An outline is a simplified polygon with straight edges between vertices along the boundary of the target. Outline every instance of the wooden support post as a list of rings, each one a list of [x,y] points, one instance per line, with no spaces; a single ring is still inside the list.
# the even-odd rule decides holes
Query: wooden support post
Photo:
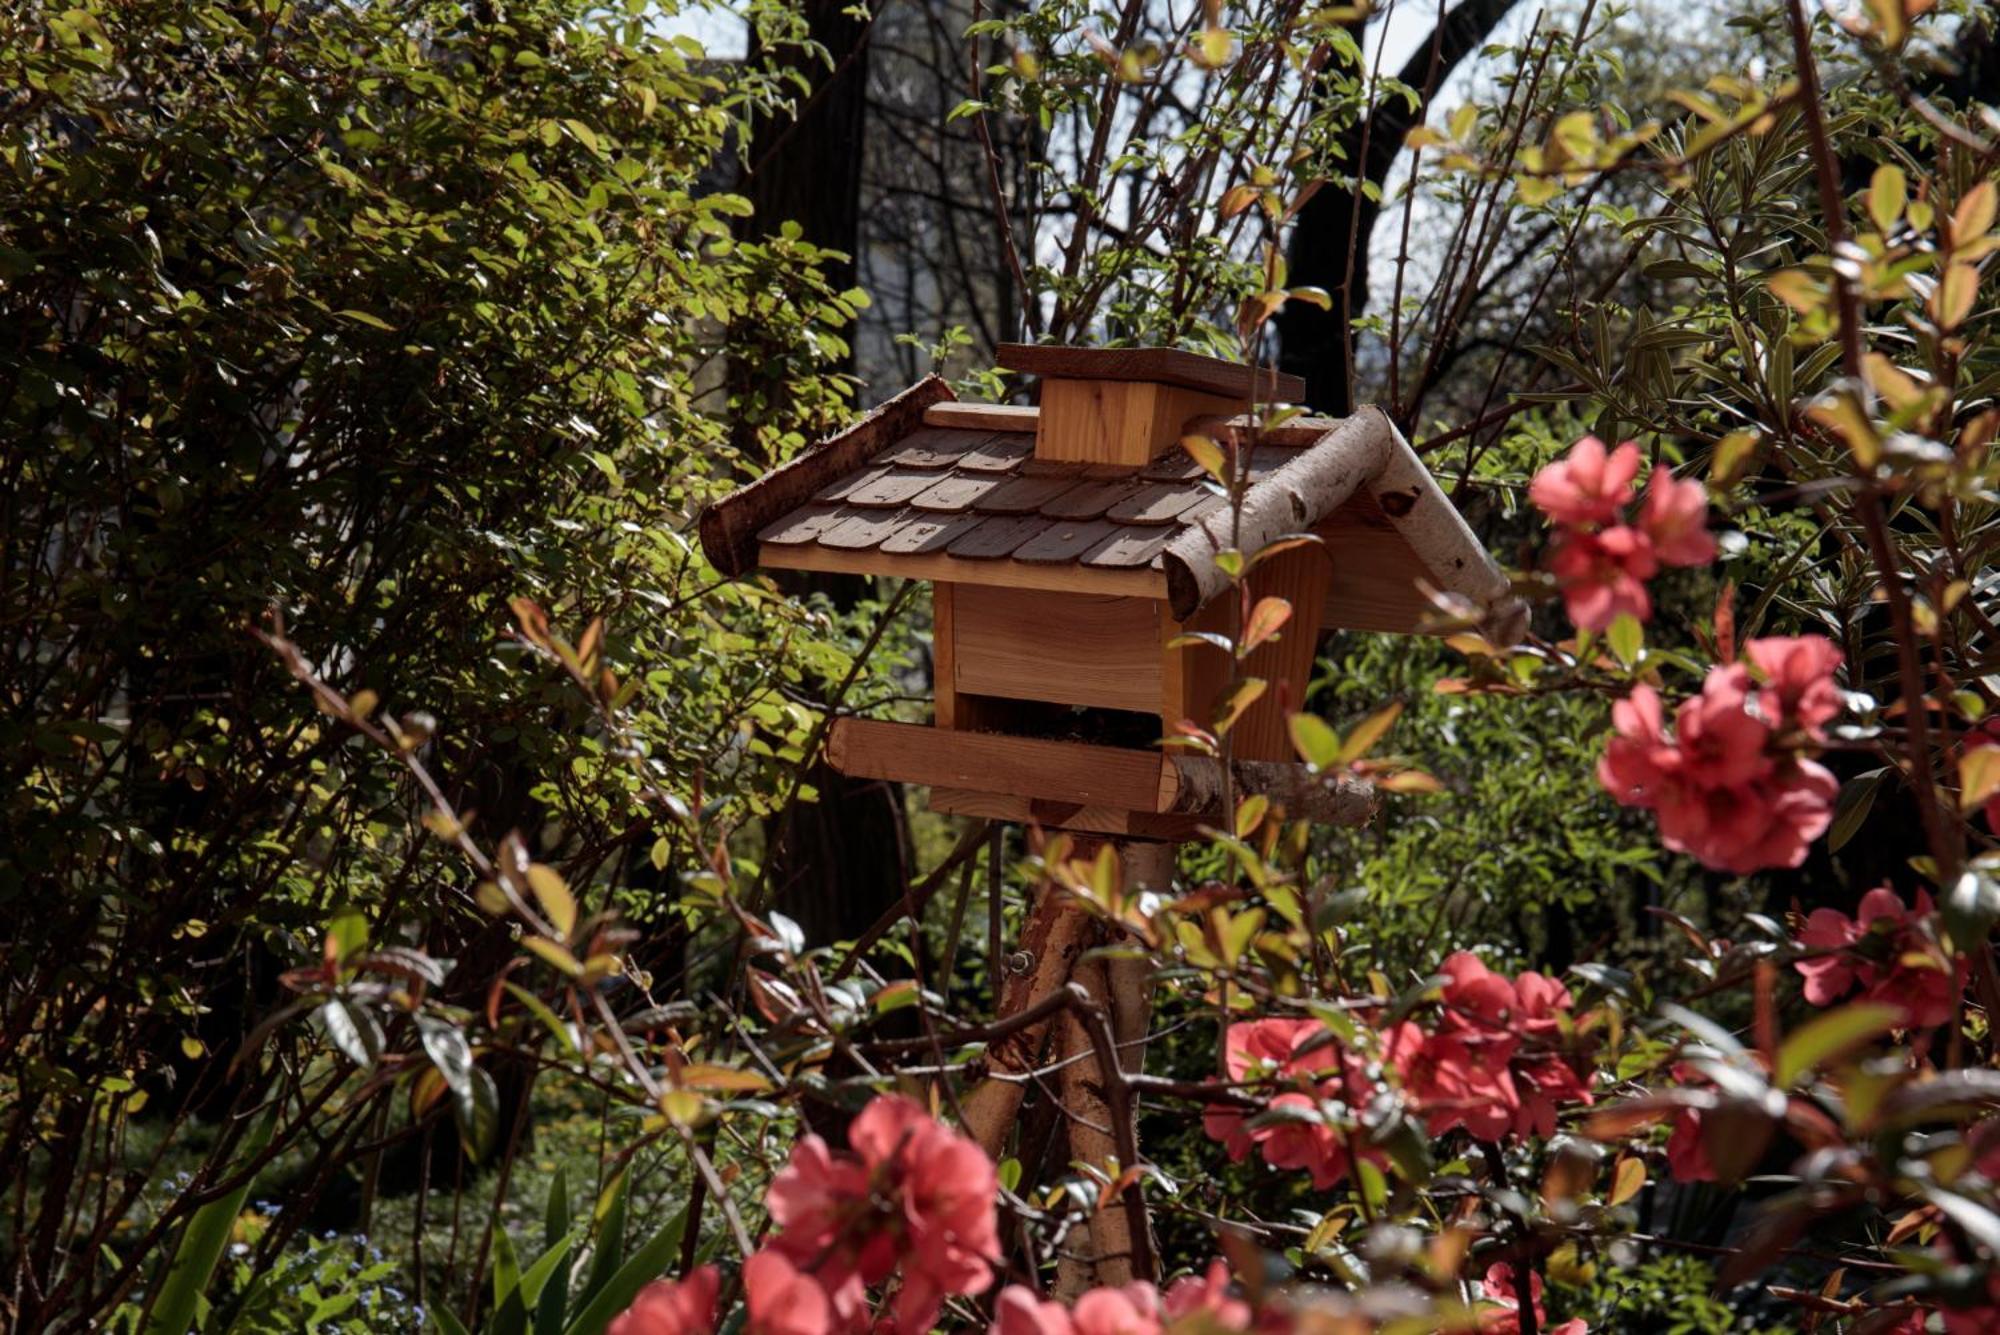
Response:
[[[1022,968],[1007,978],[997,1018],[1006,1019],[1048,1002],[1061,988],[1073,983],[1093,1004],[1094,1016],[1066,1009],[994,1043],[987,1052],[988,1075],[962,1100],[966,1131],[993,1158],[1000,1159],[1051,1031],[1061,1069],[1055,1081],[1072,1162],[1124,1172],[1138,1151],[1133,1103],[1121,1086],[1122,1076],[1142,1070],[1153,986],[1148,960],[1078,960],[1101,937],[1097,921],[1051,886],[1043,885],[1025,923],[1017,958]],[[1058,1292],[1072,1297],[1093,1285],[1121,1285],[1138,1279],[1151,1280],[1156,1249],[1135,1194],[1114,1191],[1106,1195],[1089,1221],[1085,1237],[1069,1239],[1058,1262]],[[1126,886],[1169,891],[1174,867],[1173,845],[1111,840],[1121,859]],[[1072,855],[1088,857],[1094,845],[1080,841]]]
[[[1072,1009],[1061,1016],[1059,1055],[1063,1063],[1057,1084],[1062,1125],[1072,1164],[1108,1171],[1118,1156],[1112,1125],[1113,1114],[1084,1018]],[[1056,1298],[1071,1303],[1085,1291],[1098,1285],[1127,1283],[1132,1279],[1130,1234],[1118,1196],[1106,1192],[1084,1228],[1068,1234],[1058,1255]],[[1080,962],[1072,979],[1096,1002],[1103,1005],[1107,988],[1102,961]]]
[[[1103,1167],[1116,1159],[1120,1173],[1133,1166],[1118,1149],[1118,1106],[1132,1107],[1127,1100],[1106,1098],[1107,1076],[1075,1015],[1070,1015],[1065,1031],[1064,1057],[1081,1056],[1064,1070],[1063,1088],[1073,1160]],[[1120,1076],[1143,1072],[1154,985],[1150,961],[1143,958],[1086,960],[1078,965],[1073,978],[1109,1018]],[[1122,1193],[1107,1193],[1091,1219],[1090,1234],[1095,1284],[1116,1287],[1138,1280],[1155,1280],[1149,1260],[1158,1254],[1150,1236],[1150,1220],[1135,1220]],[[1127,895],[1143,887],[1170,893],[1175,863],[1175,845],[1113,840],[1110,845],[1119,853]],[[1130,1133],[1132,1149],[1138,1148],[1135,1109]],[[1136,1228],[1149,1231],[1145,1238],[1135,1237]]]
[[[1095,923],[1086,911],[1066,901],[1066,893],[1048,884],[1039,887],[1013,958],[1022,962],[1020,971],[1009,971],[1004,981],[996,1019],[1012,1018],[1044,1002],[1067,984]],[[1023,1102],[1029,1073],[1037,1067],[1054,1019],[1053,1015],[991,1044],[986,1055],[988,1075],[961,1100],[966,1132],[997,1162]]]

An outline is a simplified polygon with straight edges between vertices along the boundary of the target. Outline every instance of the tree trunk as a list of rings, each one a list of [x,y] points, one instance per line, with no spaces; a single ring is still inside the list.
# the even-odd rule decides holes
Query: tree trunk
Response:
[[[842,254],[824,266],[830,281],[838,290],[854,286],[858,245],[870,25],[843,0],[801,0],[809,38],[826,50],[824,59],[794,49],[783,56],[808,82],[791,118],[766,118],[755,125],[742,162],[739,188],[756,210],[744,228],[768,236],[786,222],[798,223],[807,242]],[[815,943],[855,937],[904,894],[910,857],[899,787],[872,781],[853,781],[817,763],[805,777],[820,795],[816,803],[795,803],[770,826],[770,879],[777,908],[798,922]],[[786,412],[788,362],[744,356],[732,369],[732,386],[740,404],[762,404],[765,415]],[[824,592],[838,607],[851,608],[867,593],[867,582],[858,577],[799,574],[783,580],[792,593]],[[853,372],[851,350],[844,364],[832,369]]]
[[[1278,315],[1281,368],[1306,379],[1306,403],[1317,411],[1343,417],[1354,407],[1351,321],[1368,310],[1368,272],[1371,235],[1382,208],[1358,184],[1351,190],[1322,189],[1302,209],[1291,237],[1288,260],[1289,283],[1321,287],[1334,297],[1329,311],[1301,301],[1288,303]],[[1516,0],[1463,0],[1418,48],[1394,77],[1424,93],[1423,105],[1414,113],[1399,95],[1389,95],[1342,138],[1345,156],[1360,180],[1380,190],[1400,153],[1409,130],[1422,121],[1436,88],[1466,56],[1479,49]]]

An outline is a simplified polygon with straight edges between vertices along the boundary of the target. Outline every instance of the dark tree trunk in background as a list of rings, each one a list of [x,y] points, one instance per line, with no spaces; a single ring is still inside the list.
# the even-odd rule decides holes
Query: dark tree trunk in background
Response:
[[[1288,253],[1289,283],[1321,287],[1334,297],[1330,311],[1302,302],[1290,302],[1278,315],[1281,367],[1306,379],[1306,403],[1320,412],[1343,416],[1354,408],[1351,321],[1368,310],[1369,243],[1382,207],[1356,188],[1351,191],[1323,189],[1306,204],[1294,227]],[[1410,128],[1420,123],[1436,89],[1460,62],[1479,49],[1516,0],[1463,0],[1416,50],[1394,77],[1423,93],[1423,106],[1413,112],[1400,95],[1388,95],[1342,141],[1352,171],[1379,190],[1400,154]]]
[[[748,225],[768,234],[784,221],[798,222],[809,242],[843,252],[849,259],[826,267],[836,287],[853,286],[859,233],[862,155],[868,72],[869,23],[849,12],[852,0],[800,0],[812,40],[824,47],[832,66],[793,50],[783,57],[810,81],[810,91],[798,97],[796,118],[767,118],[757,123],[744,159],[740,189],[757,211]]]
[[[767,118],[756,125],[745,153],[739,189],[756,210],[743,226],[768,236],[786,221],[799,223],[806,241],[846,256],[824,267],[837,290],[854,286],[859,236],[870,23],[849,12],[852,0],[802,0],[811,39],[824,48],[831,63],[794,50],[778,54],[809,80],[810,90],[798,96],[796,117]],[[818,791],[818,802],[794,804],[769,825],[768,875],[773,905],[800,924],[810,942],[825,942],[855,936],[905,893],[909,855],[900,788],[875,781],[855,781],[815,763],[803,778]],[[796,573],[784,581],[795,594],[823,593],[842,608],[851,608],[866,595],[868,584],[859,577]],[[733,369],[737,390],[762,399],[767,411],[784,414],[786,368],[781,363],[775,373],[747,361]],[[900,386],[870,386],[862,394],[864,403],[882,398]]]

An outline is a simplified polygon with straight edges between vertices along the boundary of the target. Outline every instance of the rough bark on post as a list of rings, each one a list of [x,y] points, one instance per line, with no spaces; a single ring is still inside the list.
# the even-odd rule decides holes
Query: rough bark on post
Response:
[[[1095,921],[1054,885],[1043,884],[1023,926],[1021,940],[1014,956],[1025,964],[1020,972],[1008,972],[995,1019],[1005,1019],[1034,1007],[1066,985]],[[991,1044],[986,1055],[988,1075],[961,1100],[967,1134],[997,1161],[1025,1096],[1028,1075],[1036,1066],[1054,1020],[1052,1016]]]
[[[1140,1073],[1144,1070],[1146,1042],[1150,1029],[1155,982],[1151,960],[1141,957],[1107,959],[1105,964],[1114,1034],[1118,1043],[1121,1067],[1128,1073]],[[1119,844],[1127,895],[1138,889],[1149,889],[1170,897],[1176,861],[1176,846],[1169,843],[1125,842]]]
[[[1129,1097],[1109,1097],[1112,1081],[1143,1071],[1153,989],[1151,960],[1142,957],[1083,960],[1077,964],[1072,978],[1109,1021],[1116,1071],[1107,1071],[1081,1015],[1073,1011],[1063,1016],[1060,1090],[1073,1162],[1108,1170],[1115,1163],[1120,1175],[1133,1166],[1128,1157],[1137,1147],[1136,1112]],[[1076,1247],[1067,1248],[1058,1270],[1058,1293],[1071,1298],[1075,1286],[1115,1286],[1156,1278],[1141,1259],[1158,1254],[1150,1239],[1150,1221],[1125,1191],[1110,1191],[1100,1200],[1089,1221],[1088,1265]],[[1143,889],[1170,890],[1174,866],[1174,846],[1167,844],[1113,842],[1120,856],[1126,894]],[[1119,1151],[1121,1134],[1128,1150]]]
[[[1128,1167],[1118,1152],[1114,1107],[1106,1092],[1107,1074],[1100,1065],[1082,1016],[1073,1011],[1063,1016],[1061,1095],[1073,1162],[1110,1172],[1114,1164],[1119,1175]],[[1083,1267],[1096,1285],[1121,1286],[1141,1277],[1135,1273],[1133,1224],[1118,1191],[1107,1188],[1089,1219],[1089,1267]],[[1088,960],[1078,964],[1074,979],[1107,1014],[1113,1009],[1104,960]],[[1123,1071],[1109,1074],[1117,1080]],[[1119,1066],[1126,1065],[1121,1052]]]

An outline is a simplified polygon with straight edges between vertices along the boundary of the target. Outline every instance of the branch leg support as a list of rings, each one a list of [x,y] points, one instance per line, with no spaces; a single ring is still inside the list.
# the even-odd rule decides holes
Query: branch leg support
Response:
[[[1048,1010],[1047,1017],[994,1043],[987,1053],[988,1075],[961,1100],[967,1132],[994,1159],[1000,1159],[1032,1078],[1049,1046],[1061,1063],[1057,1084],[1072,1162],[1094,1168],[1111,1180],[1083,1238],[1069,1240],[1058,1263],[1057,1294],[1068,1299],[1091,1287],[1157,1279],[1156,1254],[1141,1186],[1130,1170],[1140,1162],[1134,1091],[1126,1077],[1142,1074],[1153,990],[1149,963],[1144,959],[1079,960],[1100,939],[1097,921],[1051,885],[1041,886],[1025,924],[996,1018],[1002,1020],[1051,1004],[1062,991],[1074,1001]],[[1127,887],[1169,888],[1175,863],[1172,845],[1109,841],[1119,854]]]

